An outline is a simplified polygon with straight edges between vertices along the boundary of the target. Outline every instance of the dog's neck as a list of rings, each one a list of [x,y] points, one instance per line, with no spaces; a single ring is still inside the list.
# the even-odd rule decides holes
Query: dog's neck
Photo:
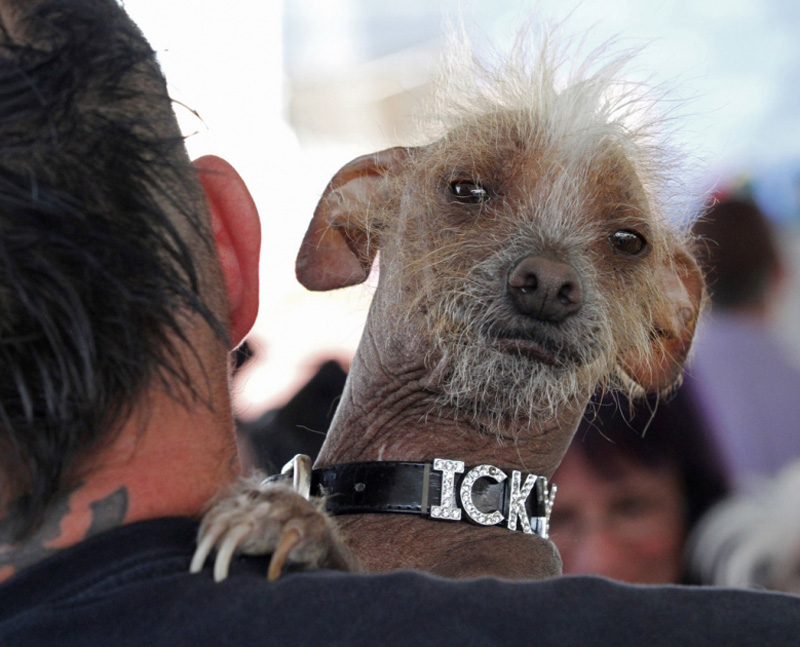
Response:
[[[509,531],[499,527],[485,527],[436,521],[405,514],[360,514],[335,517],[340,535],[359,558],[366,569],[371,572],[411,569],[429,572],[443,577],[464,578],[490,576],[512,579],[539,579],[561,575],[561,559],[553,543],[538,536]]]
[[[586,403],[580,402],[559,420],[542,429],[518,423],[502,430],[500,436],[485,431],[480,422],[462,412],[439,409],[435,403],[436,394],[429,389],[430,374],[421,362],[408,355],[403,361],[383,361],[370,335],[365,333],[336,414],[316,464],[322,466],[361,461],[413,461],[428,462],[440,458],[462,461],[469,466],[490,464],[507,471],[516,470],[550,478],[565,452]],[[369,570],[422,569],[442,575],[463,577],[483,575],[535,578],[557,575],[560,571],[560,560],[553,544],[539,537],[501,528],[454,524],[397,514],[360,514],[337,517],[337,522],[346,541],[356,552]]]
[[[372,334],[369,323],[352,364],[349,376],[336,413],[317,461],[318,466],[357,461],[429,461],[436,457],[465,461],[466,465],[489,464],[550,477],[562,458],[588,401],[588,396],[563,408],[557,420],[541,421],[525,419],[509,419],[505,425],[487,432],[487,424],[476,416],[471,405],[465,411],[441,407],[437,402],[437,393],[431,387],[431,372],[421,357],[405,348],[401,350],[389,348],[385,340]]]

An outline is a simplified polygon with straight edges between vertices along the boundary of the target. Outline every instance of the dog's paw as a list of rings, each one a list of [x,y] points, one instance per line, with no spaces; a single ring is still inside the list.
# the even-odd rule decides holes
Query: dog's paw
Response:
[[[199,572],[212,550],[216,548],[214,579],[219,582],[226,578],[231,560],[236,554],[257,555],[272,555],[267,575],[270,580],[278,579],[284,566],[289,564],[305,569],[326,568],[360,573],[362,568],[356,556],[338,537],[334,523],[324,511],[324,501],[320,499],[307,500],[287,485],[262,483],[261,478],[254,477],[240,480],[230,490],[214,501],[202,521],[198,537],[198,544],[190,568],[191,572]]]

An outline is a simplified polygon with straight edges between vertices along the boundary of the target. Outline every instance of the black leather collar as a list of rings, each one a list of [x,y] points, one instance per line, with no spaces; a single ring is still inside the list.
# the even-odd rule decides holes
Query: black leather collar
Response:
[[[516,470],[505,470],[489,465],[466,467],[459,461],[436,459],[431,463],[381,461],[339,464],[310,470],[310,459],[302,456],[296,458],[284,468],[284,474],[269,478],[266,482],[277,482],[295,477],[295,489],[306,494],[298,485],[297,473],[302,471],[299,461],[308,466],[310,482],[306,484],[309,495],[325,497],[327,512],[332,515],[372,513],[397,513],[416,514],[444,521],[463,521],[486,526],[498,525],[547,538],[551,511],[556,489],[545,477],[523,474]]]

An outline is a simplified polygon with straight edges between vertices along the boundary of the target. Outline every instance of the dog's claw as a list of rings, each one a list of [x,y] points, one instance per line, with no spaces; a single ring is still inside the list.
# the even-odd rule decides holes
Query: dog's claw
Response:
[[[267,575],[270,580],[277,579],[287,564],[306,569],[323,568],[352,571],[362,571],[359,561],[337,536],[334,525],[326,514],[322,500],[307,500],[285,485],[279,484],[262,484],[262,477],[240,480],[233,489],[212,503],[201,524],[197,547],[190,566],[190,571],[196,573],[200,571],[213,549],[217,550],[213,571],[215,581],[219,582],[227,578],[231,562],[236,554],[257,555],[272,555]]]
[[[220,582],[227,578],[231,561],[239,545],[245,540],[252,529],[249,525],[242,524],[233,527],[226,535],[218,549],[214,565],[214,581]]]
[[[199,543],[195,551],[191,562],[190,569],[190,573],[197,573],[201,571],[204,564],[213,547],[217,537],[210,533],[205,535]]]
[[[301,542],[303,538],[302,533],[295,527],[293,526],[286,529],[282,535],[272,555],[269,566],[268,573],[268,580],[273,581],[279,578],[285,563],[289,555]]]

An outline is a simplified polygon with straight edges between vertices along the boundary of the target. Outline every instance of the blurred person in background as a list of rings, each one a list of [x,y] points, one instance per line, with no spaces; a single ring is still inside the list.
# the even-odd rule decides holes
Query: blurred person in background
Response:
[[[698,252],[708,278],[712,306],[694,344],[694,357],[688,366],[686,384],[718,445],[735,487],[746,486],[754,477],[773,475],[784,465],[800,456],[800,371],[771,331],[770,321],[782,296],[781,288],[786,274],[784,262],[771,225],[757,205],[749,199],[732,196],[717,200],[694,225],[693,232],[699,237]]]
[[[715,586],[764,589],[800,594],[800,460],[782,468],[776,477],[763,479],[752,492],[737,493],[714,507],[698,524],[689,542],[690,564],[691,572],[701,583]]]
[[[627,582],[649,584],[688,583],[684,556],[686,539],[697,521],[728,492],[727,480],[713,445],[685,393],[679,390],[669,402],[652,398],[632,404],[619,394],[608,395],[590,408],[554,478],[559,490],[551,521],[551,536],[562,554],[564,574],[593,574]]]

